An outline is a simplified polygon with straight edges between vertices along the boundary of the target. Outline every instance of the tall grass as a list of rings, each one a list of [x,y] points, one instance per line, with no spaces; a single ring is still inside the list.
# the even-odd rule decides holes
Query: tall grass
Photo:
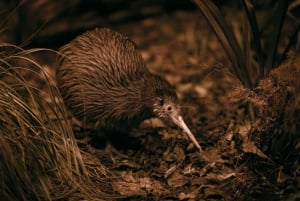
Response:
[[[295,18],[293,24],[297,24],[288,38],[288,42],[282,52],[279,51],[280,47],[280,39],[285,40],[280,37],[288,15],[289,5],[295,1],[289,0],[282,0],[271,2],[270,7],[263,9],[264,16],[257,20],[258,14],[252,1],[248,0],[235,1],[240,3],[242,9],[240,17],[242,28],[241,34],[242,42],[238,42],[237,37],[234,33],[232,28],[219,8],[211,0],[194,0],[194,1],[201,11],[211,26],[219,40],[227,56],[231,63],[229,67],[233,73],[240,81],[244,86],[251,89],[257,86],[259,81],[269,75],[271,70],[279,65],[283,60],[287,52],[291,49],[293,45],[297,44],[298,35],[300,27],[298,22]],[[267,35],[264,35],[266,30],[268,30]]]
[[[286,200],[292,200],[292,197],[299,195],[299,188],[295,190],[291,190],[283,186],[282,172],[288,176],[291,181],[296,182],[296,177],[299,173],[300,154],[299,150],[300,140],[300,90],[299,79],[300,73],[299,46],[299,39],[300,21],[295,17],[289,16],[292,10],[296,7],[300,5],[299,0],[291,0],[263,1],[268,6],[259,8],[254,4],[262,1],[255,1],[246,0],[234,1],[234,3],[240,2],[240,7],[236,12],[237,16],[241,16],[241,30],[238,34],[234,33],[232,28],[219,8],[211,0],[193,0],[197,5],[213,29],[231,63],[229,67],[232,73],[241,82],[242,86],[237,87],[235,95],[242,101],[247,102],[249,107],[245,110],[245,114],[250,117],[250,128],[244,133],[238,131],[239,137],[244,137],[243,140],[236,143],[236,153],[237,157],[233,160],[239,161],[241,157],[239,150],[243,150],[243,158],[251,163],[241,164],[240,167],[245,165],[249,168],[245,174],[253,176],[253,184],[247,183],[247,192],[250,185],[251,187],[265,189],[264,183],[255,183],[255,179],[259,181],[262,177],[270,187],[280,191],[273,194],[282,198],[291,198]],[[273,171],[269,171],[271,167],[266,164],[254,165],[259,164],[256,159],[246,154],[251,149],[256,151],[249,152],[261,158],[267,157],[271,162]],[[237,191],[233,188],[232,195]]]
[[[84,191],[84,185],[87,180],[87,173],[81,155],[74,138],[71,127],[66,118],[64,105],[60,102],[60,96],[56,87],[51,85],[52,79],[42,67],[30,55],[42,49],[25,50],[8,44],[2,43],[0,46],[0,192],[1,200],[11,201],[20,200],[56,200],[65,198],[77,191]],[[44,86],[51,100],[47,102],[43,99],[41,91],[33,82],[39,79],[45,79]],[[31,78],[30,80],[26,79],[25,74]]]

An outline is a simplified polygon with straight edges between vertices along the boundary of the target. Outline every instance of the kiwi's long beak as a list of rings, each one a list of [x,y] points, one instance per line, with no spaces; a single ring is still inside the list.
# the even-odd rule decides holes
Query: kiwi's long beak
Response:
[[[202,149],[198,142],[190,130],[185,123],[181,115],[175,116],[171,115],[171,118],[175,124],[179,127],[187,134],[190,139],[199,150],[201,153]]]

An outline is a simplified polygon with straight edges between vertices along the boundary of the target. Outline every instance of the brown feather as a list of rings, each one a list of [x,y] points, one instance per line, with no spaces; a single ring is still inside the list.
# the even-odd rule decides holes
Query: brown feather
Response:
[[[69,43],[60,49],[62,55],[59,60],[57,68],[57,84],[66,105],[77,119],[84,121],[86,125],[88,125],[94,128],[115,131],[128,131],[146,119],[152,117],[157,116],[154,111],[158,97],[171,97],[172,102],[177,104],[178,100],[175,91],[171,85],[162,78],[149,72],[141,56],[137,51],[133,43],[126,37],[109,29],[103,28],[87,32],[79,36]]]

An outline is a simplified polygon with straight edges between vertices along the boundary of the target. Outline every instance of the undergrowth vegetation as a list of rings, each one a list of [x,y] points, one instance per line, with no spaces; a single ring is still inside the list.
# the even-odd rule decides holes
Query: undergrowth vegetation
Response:
[[[2,43],[0,49],[0,130],[0,190],[1,200],[13,201],[18,200],[53,200],[62,199],[77,191],[85,192],[85,186],[87,182],[87,172],[83,163],[80,152],[75,141],[71,127],[66,118],[65,114],[65,109],[59,100],[58,90],[50,83],[54,82],[41,65],[40,65],[33,59],[32,54],[39,51],[46,51],[37,49],[25,50],[8,44]],[[37,88],[31,80],[40,80],[44,80],[43,86],[49,91],[43,92]],[[44,93],[48,93],[48,101],[45,100]]]
[[[238,31],[235,31],[233,24],[228,23],[224,14],[212,1],[206,0],[193,0],[197,5],[211,26],[219,40],[231,64],[229,68],[234,75],[239,79],[243,86],[251,89],[257,86],[259,81],[270,74],[271,69],[276,68],[284,59],[289,50],[299,51],[298,36],[300,27],[299,22],[296,17],[289,12],[289,5],[298,1],[287,1],[283,0],[275,1],[267,1],[264,3],[254,2],[247,0],[239,0],[240,4],[233,4],[238,5],[236,9],[234,5],[231,11],[235,13],[230,17],[239,19]],[[287,29],[289,25],[288,35],[283,31]]]
[[[165,130],[155,131],[141,128],[140,137],[144,144],[136,150],[130,149],[123,151],[130,156],[126,158],[93,146],[89,138],[75,140],[73,132],[82,132],[81,128],[75,128],[56,86],[55,78],[47,68],[36,60],[35,53],[44,52],[57,56],[55,51],[46,49],[25,49],[6,43],[0,43],[0,200],[12,201],[17,200],[115,200],[119,199],[144,200],[170,200],[174,198],[185,200],[206,200],[210,199],[239,200],[269,199],[280,200],[296,200],[299,196],[300,170],[300,67],[299,46],[299,20],[292,15],[292,10],[299,5],[299,1],[268,1],[268,6],[254,4],[249,0],[241,0],[239,6],[232,6],[234,16],[232,20],[210,0],[193,0],[200,9],[217,36],[231,64],[228,68],[241,85],[227,87],[236,80],[228,82],[225,89],[209,88],[203,92],[201,98],[193,95],[193,91],[184,89],[187,99],[197,105],[192,120],[204,150],[201,154],[194,153],[192,148],[187,149],[185,140],[175,138],[172,133]],[[184,86],[190,84],[190,75],[199,89],[206,89],[198,83],[201,78],[192,71],[188,71],[186,79],[174,74],[178,79],[187,80]],[[195,42],[194,35],[190,39],[190,45],[202,42],[203,48],[194,47],[196,52],[205,51],[207,43],[212,43],[205,35]],[[164,59],[174,52],[168,47]],[[235,20],[239,15],[237,27],[229,23]],[[205,62],[206,54],[196,62]],[[212,85],[209,80],[208,86],[221,85],[217,81]],[[205,99],[216,103],[209,105],[205,103]],[[167,38],[160,45],[165,47]],[[173,38],[176,31],[170,31]],[[210,100],[207,94],[214,94]],[[174,58],[179,58],[176,51]],[[213,62],[216,57],[209,57]]]
[[[232,160],[240,160],[239,169],[246,166],[248,171],[253,171],[252,179],[248,180],[252,190],[260,186],[271,186],[275,189],[285,185],[289,182],[295,182],[299,176],[300,152],[300,92],[299,77],[300,73],[299,48],[298,38],[300,26],[297,17],[293,16],[291,11],[299,1],[264,1],[265,5],[260,3],[247,0],[241,0],[238,9],[234,11],[240,22],[238,31],[234,30],[234,26],[227,21],[223,11],[216,6],[211,0],[194,0],[211,26],[220,42],[230,62],[229,68],[234,76],[240,81],[241,85],[236,88],[233,93],[241,102],[246,102],[249,106],[244,110],[249,120],[243,119],[244,125],[236,124],[234,131],[235,135],[231,135],[230,140],[234,141],[235,153]],[[297,194],[297,190],[292,186],[290,192],[278,191],[278,196],[287,200],[294,200],[287,195],[292,192]],[[227,189],[236,192],[237,188],[232,185]],[[223,139],[229,139],[227,134]],[[267,187],[265,193],[268,192]],[[247,199],[247,196],[242,198]]]

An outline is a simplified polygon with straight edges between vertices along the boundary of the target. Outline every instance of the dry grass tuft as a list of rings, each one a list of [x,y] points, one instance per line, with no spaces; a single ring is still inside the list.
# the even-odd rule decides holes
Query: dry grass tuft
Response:
[[[292,172],[297,170],[292,170],[295,165],[299,163],[300,154],[299,153],[300,137],[299,133],[300,127],[300,85],[299,81],[300,69],[300,58],[291,52],[288,60],[277,68],[271,71],[269,76],[261,80],[256,88],[251,90],[242,87],[238,91],[238,96],[244,100],[252,103],[256,108],[258,114],[256,120],[253,125],[250,137],[262,151],[268,155],[279,164],[282,164],[287,170],[287,172]]]
[[[44,68],[35,61],[31,55],[36,52],[45,51],[40,49],[24,50],[9,44],[2,43],[0,46],[0,181],[0,192],[1,200],[13,201],[16,200],[57,200],[69,197],[75,193],[87,193],[89,181],[88,174],[82,159],[80,151],[75,141],[71,127],[66,118],[64,105],[58,100],[61,100],[57,88],[52,85],[53,81]],[[43,87],[47,89],[47,93],[36,87],[33,81],[42,80]],[[30,76],[32,79],[25,79]]]

